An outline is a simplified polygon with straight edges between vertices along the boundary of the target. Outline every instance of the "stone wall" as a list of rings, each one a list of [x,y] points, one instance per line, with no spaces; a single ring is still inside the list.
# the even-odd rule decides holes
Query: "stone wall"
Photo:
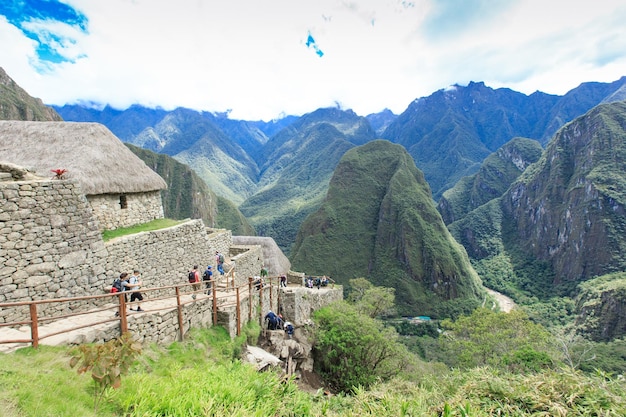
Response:
[[[72,181],[41,180],[31,181],[1,182],[0,188],[0,302],[36,300],[84,295],[97,281],[93,270],[103,271],[102,265],[106,253],[97,222],[92,215],[91,209],[77,182]],[[0,311],[0,321],[14,321],[10,312]]]
[[[100,295],[109,292],[113,279],[123,272],[140,269],[144,287],[160,287],[187,283],[187,271],[196,264],[202,270],[209,264],[216,266],[215,251],[221,251],[227,258],[227,264],[236,268],[236,286],[242,286],[240,309],[243,326],[251,319],[260,323],[269,309],[283,313],[286,319],[297,325],[307,322],[313,310],[342,297],[342,290],[294,288],[281,289],[280,296],[278,286],[267,287],[262,293],[252,289],[252,304],[247,296],[249,278],[259,274],[263,261],[262,247],[255,245],[232,245],[232,235],[229,230],[206,228],[201,220],[190,220],[172,227],[120,237],[105,243],[102,239],[100,225],[87,198],[74,180],[0,181],[0,303]],[[145,342],[167,343],[178,338],[178,324],[175,310],[131,316],[128,329]],[[37,306],[39,318],[82,312],[111,301],[110,297],[101,297],[94,300],[74,300],[70,302],[41,304]],[[211,302],[199,301],[185,306],[184,333],[192,327],[206,327],[212,324]],[[28,308],[0,308],[0,323],[28,320]],[[219,313],[218,323],[224,325],[232,335],[236,334],[236,307],[226,307]],[[109,326],[106,331],[98,330],[96,337],[107,337],[117,331]],[[300,274],[290,272],[289,279],[301,279]],[[155,292],[150,292],[149,298],[155,299]],[[283,303],[279,310],[279,296]]]
[[[319,289],[315,288],[310,289],[305,287],[290,287],[281,289],[282,293],[281,299],[282,303],[283,313],[285,320],[291,321],[297,327],[302,326],[308,323],[312,316],[313,312],[335,301],[343,300],[343,290],[340,285],[335,288],[323,288]]]
[[[248,283],[248,278],[259,274],[263,264],[262,248],[257,245],[252,245],[250,246],[232,246],[231,249],[236,255],[230,257],[230,266],[236,268],[235,286],[244,285]]]
[[[215,258],[211,253],[215,241],[221,241],[221,234],[208,235],[202,221],[197,219],[164,229],[134,234],[117,238],[105,243],[108,254],[105,267],[108,280],[102,283],[104,289],[110,288],[113,278],[123,272],[131,272],[137,268],[141,273],[144,286],[157,287],[186,283],[188,272],[194,265],[205,266]]]
[[[127,227],[138,224],[146,223],[155,219],[159,219],[164,217],[160,190],[140,193],[91,195],[87,196],[95,217],[98,220],[101,230],[113,230],[118,228]]]

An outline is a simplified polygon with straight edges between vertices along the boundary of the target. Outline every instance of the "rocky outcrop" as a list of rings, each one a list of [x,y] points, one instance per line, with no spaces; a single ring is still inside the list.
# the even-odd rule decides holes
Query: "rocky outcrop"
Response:
[[[580,331],[594,341],[606,342],[626,335],[626,273],[622,272],[603,276],[589,281],[581,285],[582,290],[577,300],[577,315],[576,324]]]
[[[622,256],[626,249],[624,234],[626,230],[626,194],[624,184],[626,169],[623,162],[626,158],[626,102],[619,102],[599,106],[567,125],[559,131],[539,161],[525,172],[503,197],[502,206],[504,214],[513,226],[515,238],[523,250],[538,259],[549,262],[555,272],[554,285],[566,281],[580,281],[612,272],[626,270],[626,259]]]

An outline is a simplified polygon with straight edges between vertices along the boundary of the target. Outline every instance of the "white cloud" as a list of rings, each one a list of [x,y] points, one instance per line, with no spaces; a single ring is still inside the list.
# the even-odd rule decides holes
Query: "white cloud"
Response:
[[[362,115],[388,108],[400,114],[411,101],[452,84],[483,80],[489,87],[506,87],[529,94],[537,90],[560,95],[586,81],[611,82],[626,74],[626,8],[621,0],[598,0],[591,5],[587,0],[569,0],[566,5],[536,0],[499,2],[497,9],[484,0],[475,0],[475,14],[453,9],[438,9],[434,0],[371,0],[355,2],[336,0],[232,0],[226,1],[176,0],[109,0],[103,3],[90,0],[66,0],[89,19],[87,35],[75,32],[60,24],[45,27],[76,41],[65,44],[64,54],[75,61],[55,65],[52,71],[40,74],[33,63],[36,45],[0,18],[0,64],[26,91],[52,105],[81,100],[105,102],[122,109],[134,103],[169,108],[180,106],[212,111],[232,109],[231,118],[268,120],[281,114],[301,114],[337,103]],[[309,32],[324,55],[320,57],[306,43]]]

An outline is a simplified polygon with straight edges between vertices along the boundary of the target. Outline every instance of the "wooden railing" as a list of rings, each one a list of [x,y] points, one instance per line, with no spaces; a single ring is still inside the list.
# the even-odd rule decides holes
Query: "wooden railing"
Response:
[[[269,310],[278,311],[281,303],[281,291],[277,290],[280,284],[280,276],[264,277],[264,284],[258,287],[253,278],[249,277],[247,283],[235,287],[234,268],[227,273],[211,281],[211,295],[207,294],[206,281],[202,281],[200,289],[194,290],[191,283],[141,289],[140,291],[145,297],[143,301],[127,302],[125,297],[133,291],[98,295],[40,300],[0,303],[0,309],[15,309],[27,307],[29,319],[18,321],[0,323],[0,335],[3,328],[14,328],[24,326],[30,326],[30,338],[22,338],[12,339],[0,338],[0,344],[20,344],[27,343],[37,348],[42,340],[57,335],[112,322],[119,322],[119,330],[121,334],[128,332],[128,317],[127,308],[139,304],[145,306],[150,303],[151,308],[143,308],[143,312],[148,313],[177,309],[178,339],[184,339],[184,306],[199,301],[206,301],[209,297],[212,304],[213,324],[217,324],[217,310],[229,307],[235,307],[236,321],[236,334],[240,335],[243,322],[241,315],[241,301],[248,297],[248,316],[246,322],[253,320],[254,294],[258,293],[258,324],[263,325],[264,292],[269,290]],[[43,335],[38,334],[42,325],[65,319],[104,311],[117,312],[117,316],[68,327]],[[91,310],[72,313],[47,316],[39,311],[39,307],[46,304],[60,304],[69,306],[77,302],[84,303],[93,302],[94,305],[101,304]],[[208,296],[197,301],[192,296],[203,294]],[[163,301],[155,307],[155,301]],[[149,294],[156,294],[152,298]],[[333,287],[335,282],[331,280]]]

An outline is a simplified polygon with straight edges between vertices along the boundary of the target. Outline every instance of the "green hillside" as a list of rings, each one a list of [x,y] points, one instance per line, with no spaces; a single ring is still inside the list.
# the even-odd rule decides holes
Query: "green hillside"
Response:
[[[46,121],[63,121],[62,117],[52,108],[45,105],[42,100],[31,96],[9,77],[4,70],[0,66],[0,120]]]
[[[125,145],[151,168],[165,179],[168,188],[162,191],[162,198],[165,216],[172,219],[201,218],[208,227],[231,229],[235,235],[255,235],[254,229],[233,203],[211,191],[203,180],[189,167],[164,154],[160,154],[129,144]]]
[[[291,126],[272,137],[265,147],[264,160],[258,185],[259,190],[241,205],[240,209],[254,226],[260,235],[273,237],[284,252],[288,254],[295,239],[298,229],[305,218],[319,207],[326,193],[328,184],[338,162],[347,150],[374,137],[374,133],[365,118],[360,117],[352,112],[332,108],[319,110],[304,116]]]
[[[461,218],[474,209],[495,198],[500,197],[528,166],[539,159],[543,150],[539,142],[530,139],[520,138],[514,138],[484,160],[478,172],[470,176],[461,178],[454,187],[444,192],[438,204],[438,209],[447,225],[455,220]]]
[[[300,229],[291,257],[292,266],[297,270],[316,275],[328,274],[342,284],[355,277],[366,277],[375,284],[396,288],[398,310],[402,314],[423,314],[435,316],[451,316],[470,311],[482,301],[480,280],[470,264],[464,249],[452,238],[435,207],[427,184],[410,156],[403,147],[386,141],[378,140],[348,151],[340,161],[330,182],[327,195],[320,209],[307,218]]]

